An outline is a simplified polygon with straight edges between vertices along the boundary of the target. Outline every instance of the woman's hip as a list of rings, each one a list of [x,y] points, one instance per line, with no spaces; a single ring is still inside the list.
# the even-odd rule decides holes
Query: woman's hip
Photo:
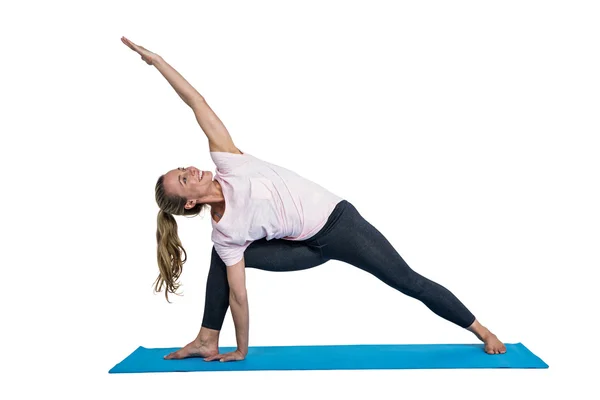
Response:
[[[337,204],[323,228],[311,238],[301,241],[293,241],[282,239],[274,239],[269,241],[263,239],[253,242],[246,250],[244,256],[247,267],[273,271],[290,271],[310,268],[324,263],[329,260],[338,260],[362,267],[369,265],[388,264],[400,260],[400,256],[382,233],[360,215],[357,209],[346,199]]]
[[[355,265],[374,262],[379,263],[383,262],[387,263],[398,261],[401,257],[384,235],[360,214],[356,207],[349,202],[345,200],[338,204],[332,213],[325,226],[314,236],[306,241],[319,247],[325,259],[333,259],[348,262]]]

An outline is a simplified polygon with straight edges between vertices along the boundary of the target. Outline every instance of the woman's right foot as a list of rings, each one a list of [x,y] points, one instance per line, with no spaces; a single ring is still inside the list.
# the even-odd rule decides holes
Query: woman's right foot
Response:
[[[182,348],[165,356],[164,355],[164,359],[180,359],[192,357],[200,357],[204,358],[209,357],[215,355],[219,353],[218,345],[216,343],[212,344],[205,343],[198,340],[194,340]]]

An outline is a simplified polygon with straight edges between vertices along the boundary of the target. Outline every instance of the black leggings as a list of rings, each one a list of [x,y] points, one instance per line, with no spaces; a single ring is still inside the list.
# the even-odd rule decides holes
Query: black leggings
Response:
[[[422,302],[437,315],[464,328],[469,327],[475,320],[474,315],[446,288],[424,277],[412,270],[388,241],[379,231],[363,218],[350,202],[344,200],[337,204],[324,227],[313,237],[303,241],[292,241],[283,239],[261,240],[254,241],[245,251],[244,256],[246,267],[270,271],[296,271],[314,267],[333,259],[351,264],[373,275],[388,285],[409,296]],[[204,315],[202,326],[220,331],[229,305],[229,288],[225,263],[220,258],[213,246],[210,269],[207,280]]]

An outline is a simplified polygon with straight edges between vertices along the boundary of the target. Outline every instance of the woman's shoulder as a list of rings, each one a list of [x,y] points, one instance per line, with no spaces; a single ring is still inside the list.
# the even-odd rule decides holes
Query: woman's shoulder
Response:
[[[210,155],[214,163],[219,171],[225,174],[230,173],[242,166],[247,166],[247,164],[252,162],[257,159],[251,155],[247,153],[242,152],[238,153],[221,151],[211,151]]]

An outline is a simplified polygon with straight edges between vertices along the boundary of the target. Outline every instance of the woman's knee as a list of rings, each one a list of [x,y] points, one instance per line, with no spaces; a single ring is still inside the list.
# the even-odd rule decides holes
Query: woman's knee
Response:
[[[209,274],[214,273],[217,271],[226,273],[226,266],[222,259],[221,259],[214,246],[213,246],[211,254],[211,259],[209,271]]]

